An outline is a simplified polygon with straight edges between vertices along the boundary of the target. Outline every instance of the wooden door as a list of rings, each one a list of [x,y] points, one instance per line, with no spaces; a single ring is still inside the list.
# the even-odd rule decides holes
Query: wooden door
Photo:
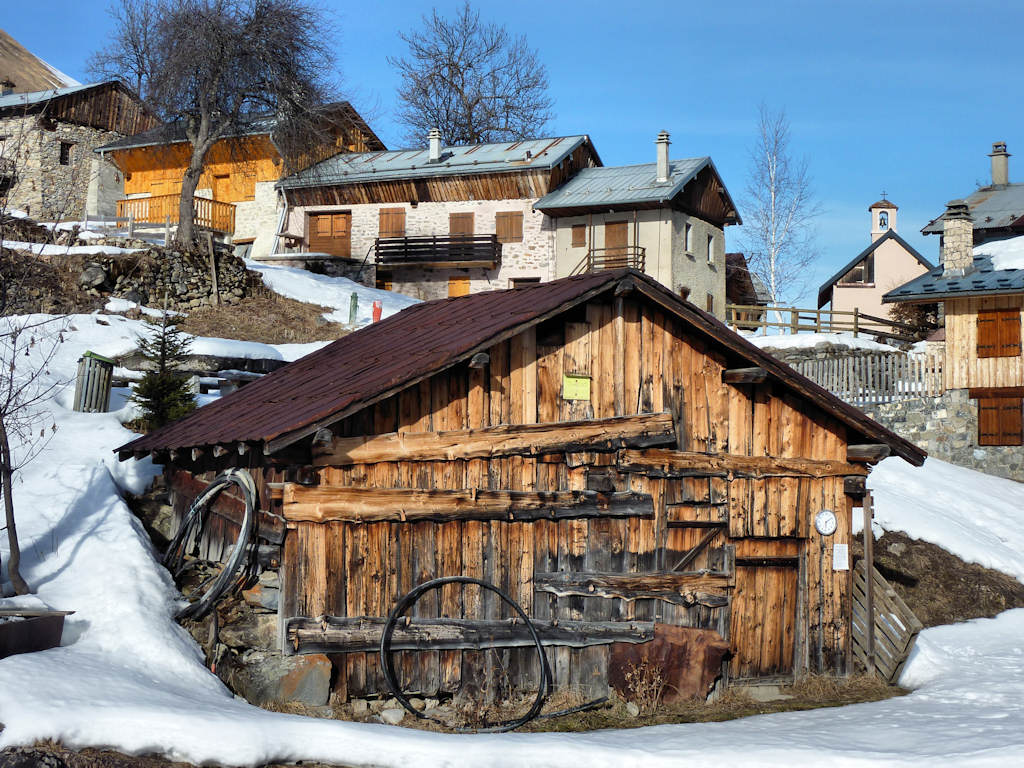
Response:
[[[798,588],[798,568],[796,564],[744,564],[738,560],[735,571],[736,585],[731,598],[730,642],[733,655],[731,671],[732,678],[749,678],[787,676],[793,674],[795,650],[794,643],[797,616]]]
[[[607,265],[608,269],[626,265],[626,257],[628,242],[628,221],[617,221],[615,222],[605,222],[604,231],[605,256],[612,260]]]
[[[311,252],[321,252],[340,257],[347,258],[351,256],[351,214],[347,212],[309,214],[309,248]]]

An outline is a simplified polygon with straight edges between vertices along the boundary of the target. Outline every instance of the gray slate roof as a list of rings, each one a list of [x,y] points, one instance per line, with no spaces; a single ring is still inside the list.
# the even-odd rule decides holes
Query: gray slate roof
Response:
[[[570,136],[497,143],[446,147],[442,148],[440,162],[428,163],[428,150],[424,148],[337,155],[282,180],[278,186],[282,188],[307,188],[374,181],[517,171],[532,169],[549,169],[559,164],[575,149],[590,139],[587,135]]]
[[[0,110],[12,108],[24,108],[44,103],[50,100],[107,84],[105,81],[87,84],[23,93],[13,93],[0,97]]]
[[[894,230],[890,229],[884,235],[873,242],[820,286],[818,293],[818,308],[823,307],[831,298],[831,289],[840,279],[883,243],[891,239],[895,240],[923,266],[930,271],[934,266]]]
[[[965,199],[970,211],[975,229],[998,229],[1024,226],[1024,190],[1024,184],[1010,184],[1006,185],[981,187]],[[921,230],[923,234],[943,234],[943,218],[939,215]]]
[[[710,157],[699,157],[671,160],[669,179],[665,182],[657,182],[657,163],[610,167],[586,168],[560,187],[540,199],[533,207],[538,210],[589,207],[597,205],[625,205],[643,203],[658,203],[670,201],[706,166],[714,167]]]
[[[946,298],[1024,293],[1024,269],[997,270],[993,268],[991,255],[974,255],[973,267],[963,275],[943,276],[943,269],[941,265],[932,269],[927,273],[885,294],[881,300],[885,303],[894,303],[904,301],[936,301]]]

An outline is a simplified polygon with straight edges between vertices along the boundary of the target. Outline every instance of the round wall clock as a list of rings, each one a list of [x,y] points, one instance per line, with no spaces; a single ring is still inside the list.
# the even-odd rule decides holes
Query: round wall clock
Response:
[[[831,510],[827,509],[823,509],[817,513],[814,521],[816,530],[823,536],[831,536],[837,531],[837,519],[835,513]]]

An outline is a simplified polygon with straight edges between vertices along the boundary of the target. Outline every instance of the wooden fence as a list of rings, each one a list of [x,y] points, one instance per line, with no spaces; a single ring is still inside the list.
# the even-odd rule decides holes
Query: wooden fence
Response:
[[[791,307],[726,304],[726,322],[735,330],[765,330],[778,327],[784,333],[796,334],[801,332],[828,333],[847,331],[856,336],[863,334],[875,337],[907,341],[919,341],[919,329],[911,325],[863,313],[856,309],[852,311],[840,311],[817,309],[803,309]]]
[[[794,369],[848,403],[856,405],[875,404],[916,397],[936,397],[944,392],[943,365],[944,357],[942,353],[914,354],[878,352],[854,356],[839,356],[795,362],[791,364]]]
[[[117,218],[131,218],[135,223],[166,224],[178,224],[180,196],[173,194],[118,200],[117,205]],[[193,202],[196,226],[232,235],[235,228],[235,205],[206,198],[195,197]]]
[[[869,638],[867,617],[869,613],[864,565],[862,561],[854,567],[852,601],[853,618],[852,627],[853,650],[856,657],[869,671],[873,669],[891,684],[897,681],[923,625],[877,569],[873,568],[874,638]]]

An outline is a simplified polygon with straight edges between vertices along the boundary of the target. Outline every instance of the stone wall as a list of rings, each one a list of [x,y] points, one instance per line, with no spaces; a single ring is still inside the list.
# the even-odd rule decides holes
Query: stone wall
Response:
[[[86,212],[94,169],[109,175],[111,170],[104,164],[93,165],[98,156],[92,150],[122,137],[119,133],[59,122],[52,131],[41,128],[35,116],[0,119],[0,136],[6,137],[0,145],[0,156],[14,160],[16,167],[16,179],[6,198],[8,206],[26,211],[37,221],[79,220]],[[62,142],[71,144],[69,164],[60,164]],[[116,174],[116,183],[120,185],[120,175]]]
[[[277,193],[274,187],[276,182],[256,182],[254,200],[235,203],[235,230],[232,236],[233,241],[253,239],[253,243],[249,257],[257,259],[271,254],[276,236],[280,212]]]

